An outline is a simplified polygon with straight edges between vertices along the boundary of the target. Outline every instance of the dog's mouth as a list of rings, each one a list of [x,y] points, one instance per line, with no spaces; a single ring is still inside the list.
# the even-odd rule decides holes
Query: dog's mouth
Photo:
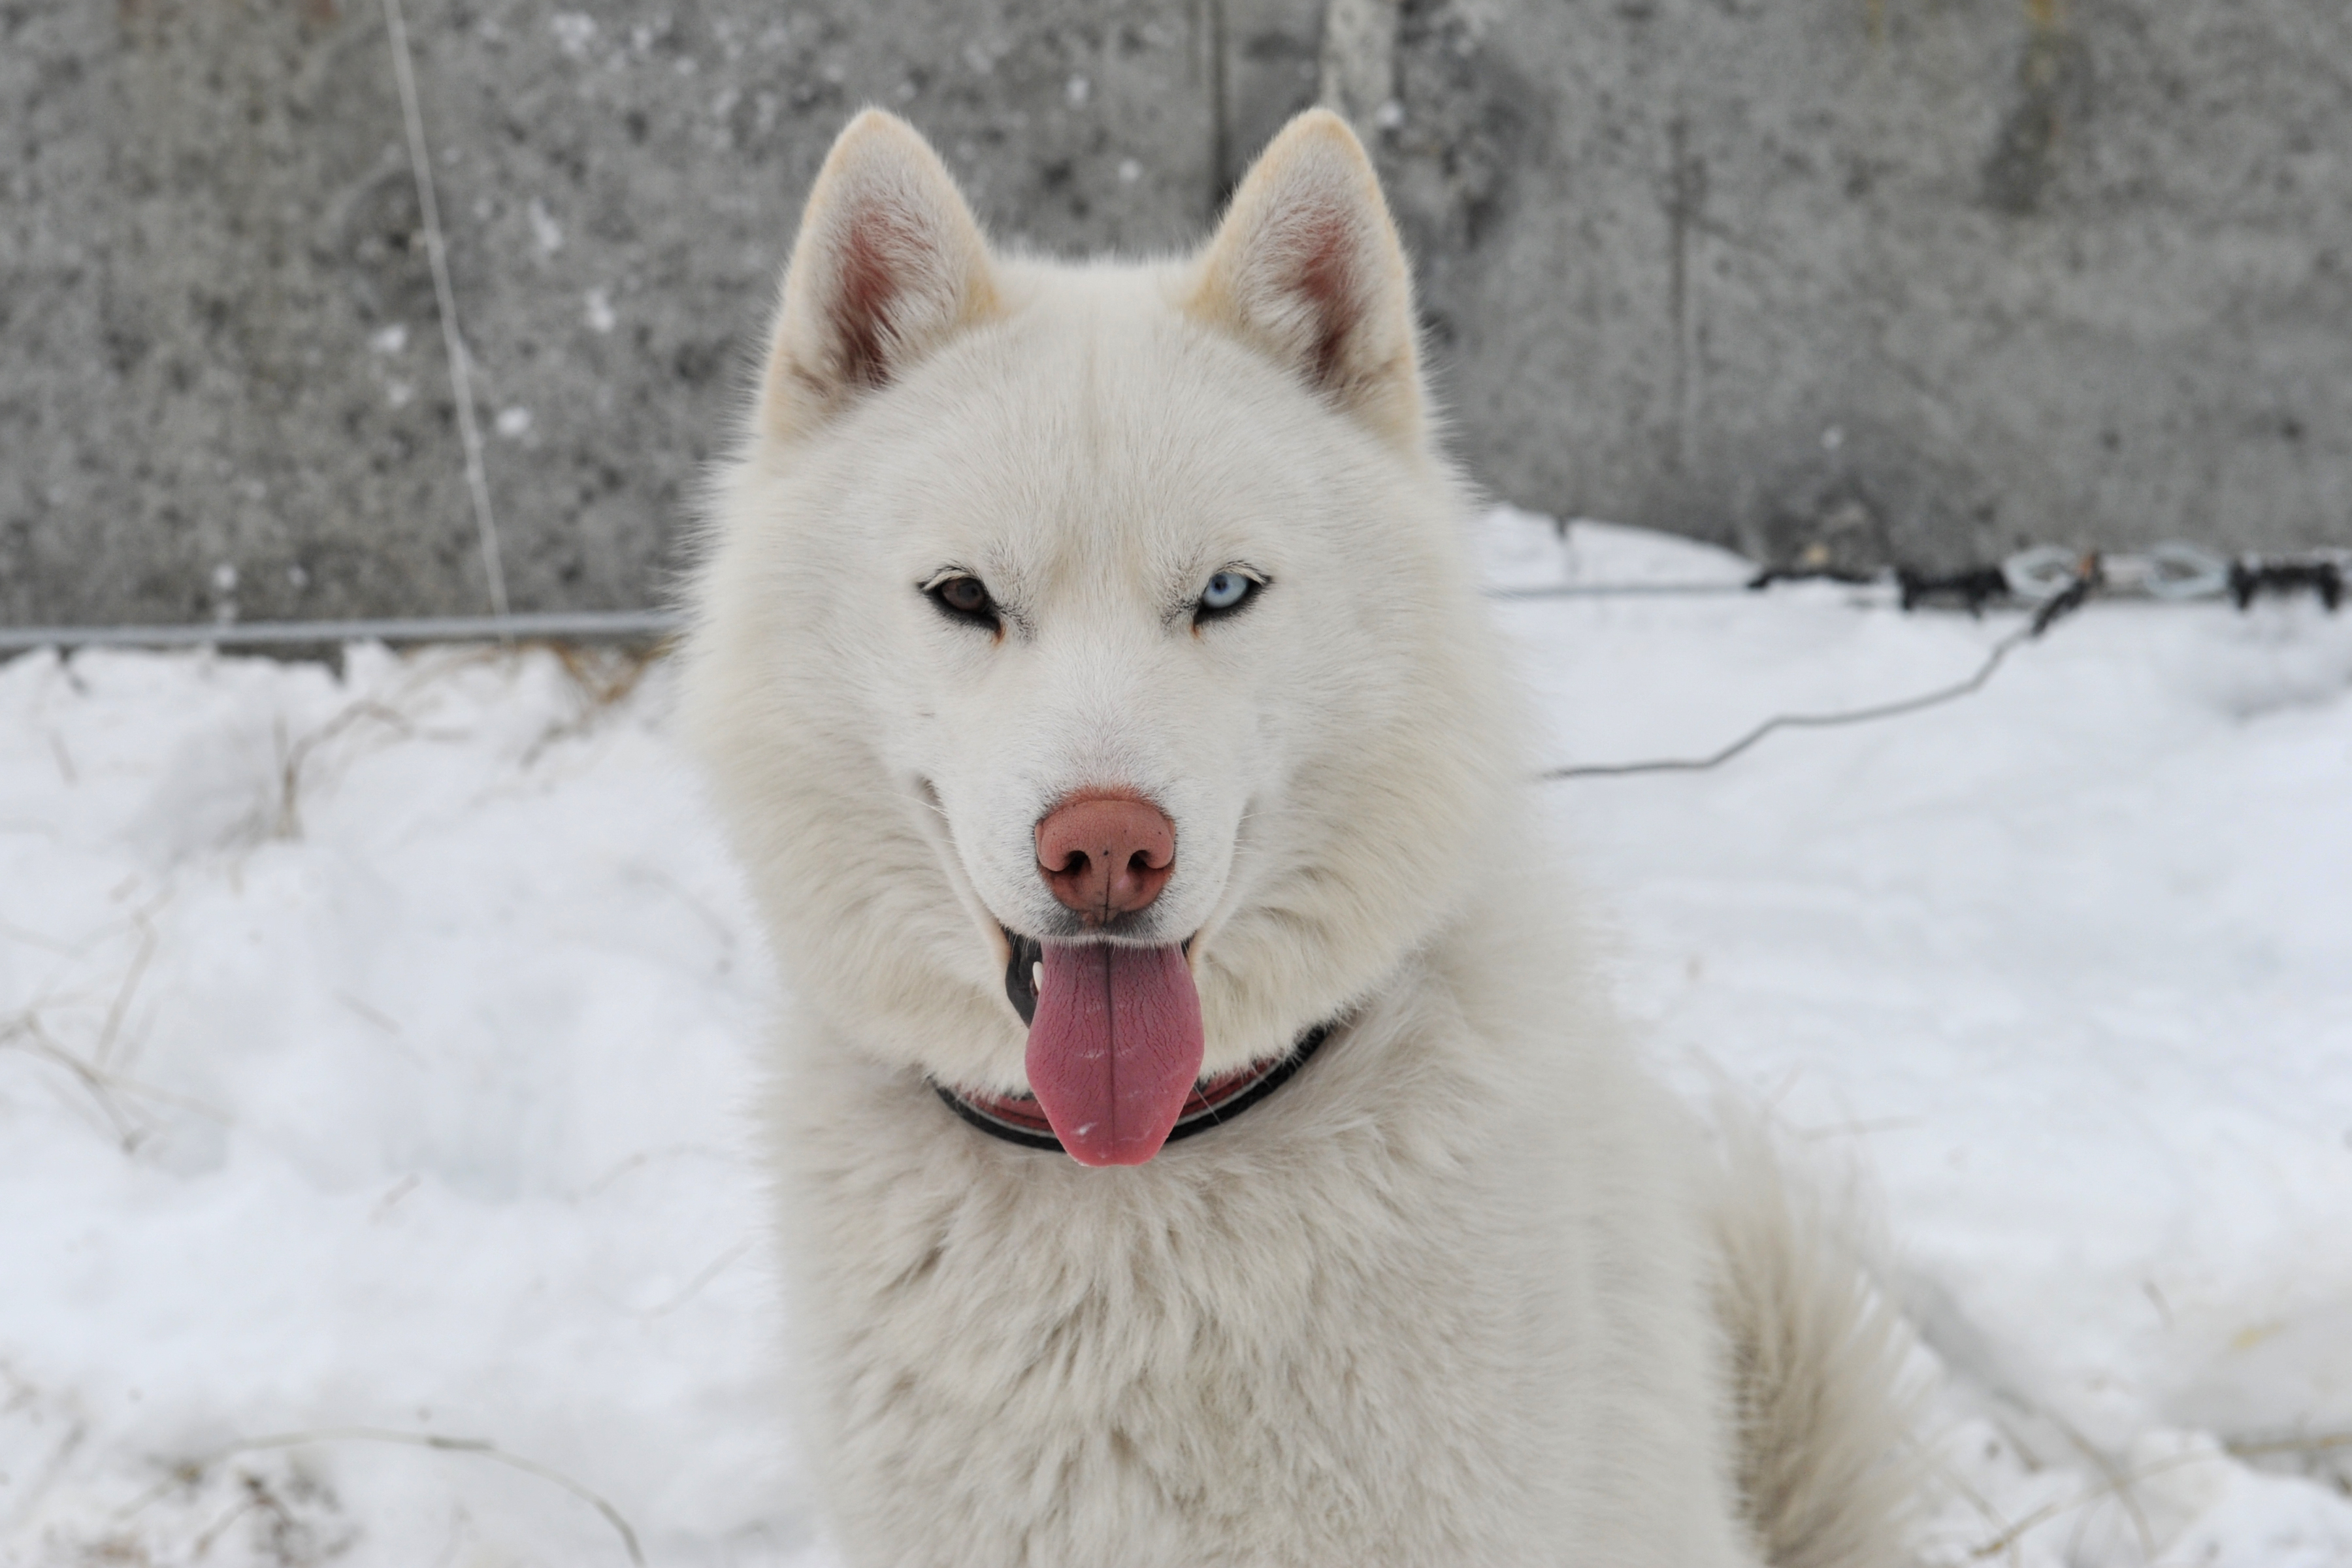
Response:
[[[1005,940],[1009,954],[1004,981],[1007,997],[1025,1026],[1034,1024],[1037,1000],[1037,984],[1045,944],[1038,939],[1016,933],[999,923],[999,928]],[[1189,962],[1195,937],[1187,937],[1176,946]]]
[[[1035,939],[1017,934],[1001,926],[1011,951],[1004,979],[1006,995],[1025,1026],[1034,1024],[1037,997],[1037,982],[1043,957],[1043,944]]]
[[[1024,1062],[1033,1092],[1066,1151],[1089,1166],[1140,1164],[1155,1155],[1166,1141],[1199,1079],[1205,1052],[1200,1006],[1187,956],[1190,942],[1150,946],[1040,941],[1005,931],[1010,954],[1004,981],[1008,999],[1030,1029]]]

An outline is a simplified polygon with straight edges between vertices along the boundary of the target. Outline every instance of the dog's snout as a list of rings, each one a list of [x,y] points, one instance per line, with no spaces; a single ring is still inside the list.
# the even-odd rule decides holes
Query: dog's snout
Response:
[[[1097,922],[1146,908],[1159,896],[1172,872],[1175,849],[1174,826],[1166,815],[1146,800],[1126,794],[1088,794],[1066,798],[1038,824],[1035,836],[1038,869],[1060,904]]]

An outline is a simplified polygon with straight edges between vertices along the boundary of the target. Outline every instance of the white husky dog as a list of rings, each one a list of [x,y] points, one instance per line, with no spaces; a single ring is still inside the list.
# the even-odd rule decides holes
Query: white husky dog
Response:
[[[686,708],[790,980],[773,1121],[811,1457],[845,1557],[860,1566],[1866,1564],[1900,1555],[1893,1331],[1817,1226],[1781,1200],[1767,1158],[1721,1160],[1639,1071],[1612,1026],[1532,808],[1527,722],[1465,563],[1465,489],[1432,440],[1404,258],[1365,153],[1341,120],[1310,111],[1270,145],[1204,251],[1176,263],[1066,265],[993,254],[933,151],[903,121],[869,110],[843,132],[808,201],[749,433],[721,483],[689,652]]]

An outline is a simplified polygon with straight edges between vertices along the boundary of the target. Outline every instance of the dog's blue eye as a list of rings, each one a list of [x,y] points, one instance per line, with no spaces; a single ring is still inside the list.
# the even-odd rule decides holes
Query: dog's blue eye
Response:
[[[1201,613],[1213,615],[1233,611],[1244,604],[1260,584],[1256,580],[1238,571],[1220,571],[1212,576],[1198,602]]]

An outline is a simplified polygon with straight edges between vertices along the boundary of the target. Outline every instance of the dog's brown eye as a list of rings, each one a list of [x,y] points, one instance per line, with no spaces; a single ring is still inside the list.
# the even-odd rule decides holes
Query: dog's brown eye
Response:
[[[996,605],[983,584],[976,577],[959,574],[941,578],[928,585],[925,592],[944,613],[956,619],[993,628],[998,625]]]

